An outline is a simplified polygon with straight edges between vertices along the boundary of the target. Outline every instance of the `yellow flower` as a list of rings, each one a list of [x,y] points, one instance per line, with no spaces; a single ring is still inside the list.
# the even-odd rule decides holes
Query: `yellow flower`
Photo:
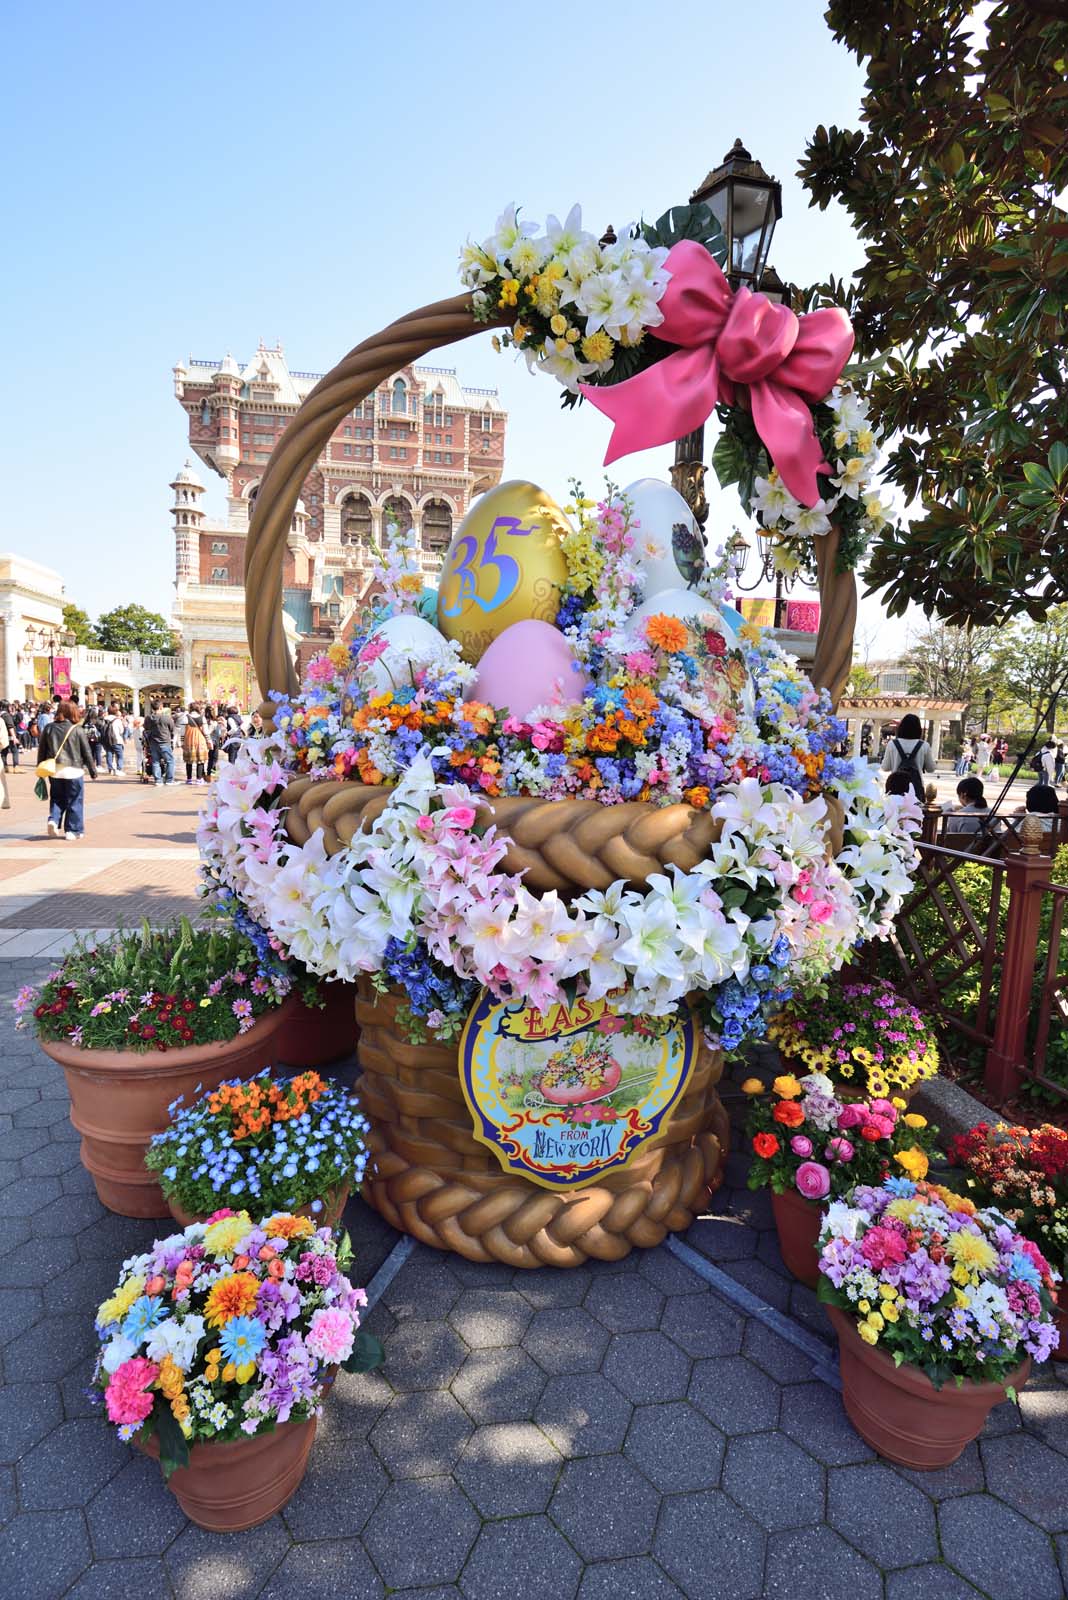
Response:
[[[557,311],[550,320],[550,328],[553,334],[557,336],[563,335],[567,332],[568,324],[566,317]]]
[[[348,665],[350,659],[348,647],[340,643],[334,643],[328,648],[327,653],[328,658],[335,666],[344,667]]]
[[[871,1306],[869,1301],[865,1299],[858,1301],[858,1308],[860,1312],[866,1315],[870,1313],[871,1309]]]
[[[205,997],[200,1000],[199,1004],[200,1008],[205,1008],[210,1006],[212,1000],[208,997]]]
[[[242,1384],[248,1382],[252,1377],[256,1370],[255,1361],[249,1361],[241,1364],[236,1367],[236,1378],[238,1382]]]
[[[519,345],[528,337],[529,329],[521,323],[517,321],[512,330],[512,338],[515,344]]]
[[[867,1322],[859,1323],[857,1330],[862,1340],[870,1345],[875,1345],[878,1341],[879,1335],[878,1331]]]
[[[786,1074],[775,1078],[772,1085],[773,1090],[781,1099],[796,1099],[802,1094],[802,1087],[797,1078],[792,1074]]]
[[[765,1086],[759,1078],[753,1077],[749,1077],[743,1081],[740,1087],[742,1093],[748,1096],[755,1096],[765,1092]]]
[[[894,1301],[897,1297],[897,1290],[893,1285],[887,1284],[881,1284],[879,1287],[879,1293],[881,1298],[886,1301]]]
[[[237,1368],[233,1362],[228,1362],[222,1371],[222,1377],[224,1382],[229,1383],[234,1381],[237,1372]]]
[[[611,360],[614,353],[614,343],[610,336],[603,330],[598,330],[583,339],[581,347],[584,358],[589,361],[597,363]]]
[[[917,1202],[913,1199],[902,1197],[891,1202],[886,1209],[886,1214],[894,1217],[899,1220],[907,1221],[911,1220],[917,1208]]]
[[[885,1326],[884,1316],[878,1312],[871,1312],[867,1318],[867,1325],[874,1328],[880,1333]]]
[[[759,627],[752,623],[745,623],[738,631],[740,637],[747,642],[755,644],[760,642],[761,631]]]
[[[927,1119],[919,1113],[908,1113],[902,1119],[905,1125],[914,1129],[919,1129],[927,1126]]]
[[[852,1049],[851,1054],[854,1060],[867,1067],[872,1066],[875,1059],[871,1051],[864,1047],[856,1046]]]
[[[861,453],[866,455],[870,453],[873,447],[873,431],[869,428],[863,428],[857,433],[856,446]]]
[[[218,1258],[234,1254],[236,1247],[250,1232],[252,1225],[251,1218],[247,1212],[241,1212],[234,1216],[221,1219],[209,1225],[205,1231],[204,1244],[207,1253]]]
[[[908,1150],[897,1152],[893,1158],[913,1181],[920,1181],[927,1176],[929,1161],[926,1153],[914,1147]]]
[[[963,1286],[970,1284],[972,1280],[971,1274],[966,1266],[962,1263],[958,1263],[952,1270],[951,1276],[954,1283]]]
[[[997,1253],[993,1246],[979,1234],[964,1228],[950,1236],[946,1246],[947,1252],[956,1263],[970,1270],[989,1271],[997,1263]]]
[[[884,1304],[883,1315],[886,1320],[891,1323],[896,1323],[899,1319],[900,1314],[898,1305],[889,1303]]]
[[[98,1308],[97,1317],[98,1322],[105,1325],[121,1320],[132,1305],[141,1295],[147,1280],[142,1274],[129,1279],[122,1285]]]
[[[899,1096],[894,1096],[891,1101],[891,1104],[900,1112],[905,1110],[908,1102],[903,1098]]]

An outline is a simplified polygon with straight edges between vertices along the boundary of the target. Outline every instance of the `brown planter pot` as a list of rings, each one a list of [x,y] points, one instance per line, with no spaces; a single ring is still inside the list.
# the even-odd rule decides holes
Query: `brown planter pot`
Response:
[[[818,1252],[817,1243],[824,1213],[822,1205],[806,1199],[795,1190],[789,1190],[779,1194],[772,1192],[771,1201],[782,1257],[790,1273],[814,1290],[819,1278]]]
[[[1003,1383],[965,1381],[959,1388],[951,1382],[938,1391],[920,1369],[907,1364],[897,1367],[884,1350],[867,1345],[859,1336],[854,1319],[837,1307],[826,1308],[837,1333],[845,1410],[858,1433],[883,1458],[914,1469],[929,1470],[950,1465],[980,1432],[991,1409],[1005,1399],[1008,1386],[1020,1392],[1029,1378],[1032,1360],[1028,1356]]]
[[[646,1145],[626,1168],[606,1175],[599,1183],[574,1191],[552,1192],[502,1169],[492,1152],[474,1139],[471,1116],[462,1093],[456,1046],[410,1044],[397,1024],[398,994],[380,995],[362,979],[356,1011],[361,1031],[359,1100],[372,1128],[367,1142],[371,1158],[361,1194],[395,1227],[426,1243],[476,1261],[500,1261],[514,1267],[577,1266],[589,1258],[619,1260],[633,1248],[657,1246],[669,1232],[687,1229],[721,1180],[729,1136],[728,1119],[715,1089],[723,1069],[723,1055],[701,1046],[691,1081],[654,1144]]]
[[[319,992],[325,1003],[323,1007],[307,1006],[298,995],[294,997],[294,1008],[278,1046],[278,1059],[295,1070],[321,1067],[353,1053],[356,1049],[358,1033],[355,1017],[356,985],[345,981],[323,982],[319,984]]]
[[[1068,1361],[1068,1306],[1063,1306],[1058,1302],[1055,1306],[1054,1317],[1059,1336],[1058,1344],[1051,1352],[1051,1359],[1059,1361]]]
[[[350,1193],[350,1185],[346,1185],[322,1197],[324,1209],[317,1215],[312,1209],[312,1201],[295,1209],[294,1215],[313,1217],[317,1227],[327,1225],[332,1229],[336,1230]],[[175,1199],[167,1198],[167,1203],[171,1217],[183,1229],[194,1223],[206,1221],[209,1214],[192,1214],[185,1211]],[[234,1205],[233,1210],[241,1209]],[[257,1214],[253,1213],[254,1221]]]
[[[70,1098],[72,1124],[81,1135],[81,1163],[92,1175],[101,1204],[117,1214],[139,1218],[164,1218],[170,1214],[156,1175],[145,1168],[143,1159],[151,1137],[168,1125],[168,1106],[183,1093],[187,1102],[229,1078],[250,1076],[275,1062],[278,1035],[293,1010],[290,997],[282,1005],[265,1014],[244,1034],[227,1041],[164,1051],[82,1050],[57,1041],[40,1041],[42,1049],[63,1068]]]
[[[213,1532],[238,1532],[263,1523],[283,1508],[303,1479],[318,1420],[313,1417],[304,1422],[281,1424],[272,1432],[241,1440],[198,1443],[189,1450],[189,1466],[174,1470],[168,1484],[188,1519]],[[159,1459],[159,1442],[154,1434],[145,1442],[136,1441],[148,1456]]]

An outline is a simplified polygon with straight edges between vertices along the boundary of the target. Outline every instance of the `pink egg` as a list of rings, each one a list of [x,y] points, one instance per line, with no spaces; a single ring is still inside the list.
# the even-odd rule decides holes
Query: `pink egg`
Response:
[[[476,678],[466,692],[466,697],[488,703],[498,708],[506,707],[513,716],[524,720],[535,706],[570,705],[583,698],[589,686],[585,671],[577,668],[570,643],[558,629],[544,621],[529,619],[512,624],[493,640],[480,659]]]

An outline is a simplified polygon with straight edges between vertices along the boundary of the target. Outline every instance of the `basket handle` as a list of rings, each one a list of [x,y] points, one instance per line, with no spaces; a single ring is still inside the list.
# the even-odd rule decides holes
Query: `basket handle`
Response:
[[[435,349],[478,334],[487,326],[474,321],[470,292],[417,309],[356,346],[310,392],[272,454],[257,495],[246,542],[245,605],[247,636],[261,693],[296,694],[299,685],[285,635],[282,590],[285,552],[295,506],[306,478],[341,420],[386,378]],[[813,674],[814,684],[827,687],[836,703],[850,670],[858,594],[853,574],[834,571],[840,531],[836,528],[815,541],[821,603],[821,617]],[[260,710],[267,730],[273,729],[273,703],[266,699]]]

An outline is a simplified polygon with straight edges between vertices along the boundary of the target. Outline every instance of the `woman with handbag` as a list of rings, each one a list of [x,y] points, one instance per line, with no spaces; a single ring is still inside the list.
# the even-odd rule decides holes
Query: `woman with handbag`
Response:
[[[6,752],[10,737],[6,724],[1,716],[0,718],[0,761],[0,809],[11,809],[11,802],[7,782]]]
[[[191,785],[194,780],[193,774],[195,767],[197,784],[205,783],[205,767],[209,758],[210,748],[208,739],[205,733],[203,718],[196,704],[190,704],[181,736],[182,748],[186,771],[186,784]]]
[[[62,701],[57,708],[55,719],[45,729],[39,741],[37,771],[38,779],[48,779],[50,807],[47,825],[47,836],[56,837],[63,828],[68,841],[79,840],[84,832],[84,776],[87,771],[94,782],[97,777],[97,768],[89,741],[83,728],[79,726],[79,710],[71,701]]]

